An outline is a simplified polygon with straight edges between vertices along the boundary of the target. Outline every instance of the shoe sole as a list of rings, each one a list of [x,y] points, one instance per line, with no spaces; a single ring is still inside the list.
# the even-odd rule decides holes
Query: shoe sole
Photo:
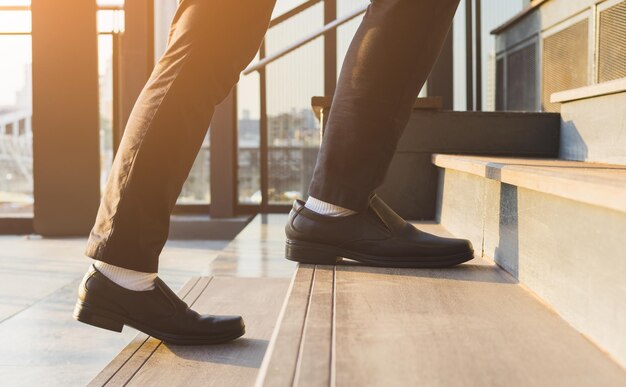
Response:
[[[140,323],[108,311],[98,308],[94,308],[79,300],[75,306],[73,314],[74,319],[83,323],[107,330],[118,332],[122,331],[124,325],[132,327],[146,334],[169,344],[182,345],[201,345],[220,344],[228,342],[238,338],[245,334],[245,326],[239,331],[226,333],[221,335],[205,336],[183,336],[161,332],[146,326]]]
[[[474,255],[473,250],[452,255],[446,256],[395,257],[389,257],[369,255],[355,252],[327,245],[306,242],[287,240],[286,245],[285,253],[288,260],[309,264],[334,265],[339,264],[345,258],[357,261],[372,266],[383,267],[406,268],[442,268],[455,266],[473,259]]]

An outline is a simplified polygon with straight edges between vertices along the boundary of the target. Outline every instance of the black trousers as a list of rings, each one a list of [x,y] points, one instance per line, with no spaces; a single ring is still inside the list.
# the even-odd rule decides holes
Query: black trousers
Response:
[[[129,269],[146,272],[157,272],[160,253],[168,237],[170,215],[206,134],[215,106],[226,97],[239,78],[240,73],[255,56],[269,23],[275,0],[181,0],[171,27],[168,46],[135,104],[116,155],[85,253],[89,257]],[[450,27],[459,0],[373,0],[351,44],[341,72],[309,193],[315,198],[358,211],[365,210],[370,193],[382,183],[400,136],[408,120],[412,106],[436,59]]]

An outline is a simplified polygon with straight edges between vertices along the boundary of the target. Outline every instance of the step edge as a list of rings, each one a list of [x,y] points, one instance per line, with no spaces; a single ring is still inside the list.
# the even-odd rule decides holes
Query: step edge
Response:
[[[466,173],[512,185],[572,200],[583,203],[605,208],[619,212],[626,213],[626,186],[622,187],[603,183],[598,181],[594,182],[568,177],[555,177],[532,167],[524,167],[480,160],[473,156],[434,154],[432,158],[433,164],[440,168],[453,170]],[[570,190],[572,183],[585,189]],[[546,159],[553,161],[557,159]]]
[[[277,339],[280,333],[281,328],[286,312],[295,284],[299,265],[295,269],[293,274],[279,313],[271,336],[260,367],[255,382],[254,387],[263,387],[273,355],[276,345]]]

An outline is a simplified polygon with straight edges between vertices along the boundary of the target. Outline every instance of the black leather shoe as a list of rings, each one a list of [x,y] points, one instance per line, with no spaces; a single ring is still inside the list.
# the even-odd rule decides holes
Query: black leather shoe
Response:
[[[245,334],[245,328],[242,317],[236,316],[221,316],[201,315],[191,309],[161,280],[157,277],[154,289],[146,291],[133,291],[122,287],[111,281],[92,265],[79,287],[79,298],[76,304],[73,315],[76,320],[104,329],[121,332],[124,325],[128,325],[165,342],[173,344],[186,345],[216,344],[233,340]]]
[[[434,268],[453,266],[473,259],[473,250],[471,242],[463,239],[443,238],[421,231],[400,217],[377,196],[372,195],[367,210],[362,213],[341,217],[333,217],[321,215],[306,208],[303,201],[295,200],[286,228],[286,255],[287,259],[304,263],[333,265],[340,262],[344,258],[355,260],[369,265],[389,267]]]

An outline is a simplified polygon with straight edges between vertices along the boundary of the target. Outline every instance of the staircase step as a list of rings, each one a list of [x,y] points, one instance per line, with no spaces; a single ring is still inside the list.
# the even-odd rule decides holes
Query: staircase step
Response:
[[[257,386],[328,385],[346,386],[461,385],[554,386],[615,386],[626,385],[626,372],[499,267],[484,259],[478,258],[456,268],[445,270],[371,268],[357,264],[336,266],[300,265],[295,274],[290,295],[257,382]],[[441,226],[421,224],[423,230],[449,236]]]
[[[120,385],[155,386],[246,386],[254,383],[285,296],[289,285],[289,279],[273,278],[198,277],[191,279],[178,294],[196,310],[201,313],[221,314],[228,315],[239,314],[243,316],[246,322],[246,336],[229,344],[206,346],[183,346],[169,345],[141,333],[89,384],[93,386],[116,386]]]
[[[418,98],[401,137],[387,172],[385,182],[377,189],[377,193],[397,212],[406,219],[434,221],[436,214],[437,188],[437,170],[431,161],[432,155],[437,153],[479,155],[539,157],[557,157],[559,153],[561,125],[561,116],[557,113],[535,112],[500,112],[454,111],[441,109],[442,101],[440,97]],[[322,132],[331,107],[332,97],[312,97],[312,108],[322,124]]]
[[[622,366],[626,366],[626,288],[623,281],[626,276],[626,250],[623,245],[626,231],[626,166],[542,159],[434,155],[433,162],[442,169],[440,174],[438,220],[453,234],[471,239],[476,249],[482,256],[491,258],[521,283],[537,295],[577,330],[585,335],[607,352]]]
[[[431,161],[431,155],[437,153],[477,155],[540,157],[557,157],[559,149],[560,118],[558,114],[547,113],[497,112],[463,112],[439,110],[414,110],[400,140],[383,185],[376,190],[381,197],[405,218],[417,220],[434,220],[436,212],[436,194],[437,170]]]
[[[211,276],[191,278],[178,294],[199,313],[242,315],[246,323],[246,335],[230,344],[207,346],[180,346],[168,345],[141,333],[91,382],[91,386],[116,385],[165,386],[248,386],[254,383],[288,290],[295,263],[284,259],[284,226],[287,215],[264,215],[255,217],[209,266]]]
[[[511,158],[450,155],[435,154],[432,161],[438,167],[450,169],[471,174],[524,188],[618,211],[626,212],[626,165],[619,165],[548,159]]]

